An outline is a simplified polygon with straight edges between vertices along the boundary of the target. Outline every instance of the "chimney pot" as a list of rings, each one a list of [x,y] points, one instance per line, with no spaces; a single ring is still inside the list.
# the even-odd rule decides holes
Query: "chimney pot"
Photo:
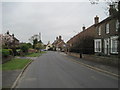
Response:
[[[99,22],[99,17],[96,15],[95,19],[94,17],[95,24],[98,24]]]
[[[83,31],[85,30],[85,26],[82,27]]]

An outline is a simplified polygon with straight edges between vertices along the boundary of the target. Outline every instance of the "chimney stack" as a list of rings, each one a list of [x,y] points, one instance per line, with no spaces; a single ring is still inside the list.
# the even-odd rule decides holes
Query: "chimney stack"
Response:
[[[83,31],[85,30],[85,26],[82,27]]]
[[[14,34],[11,35],[14,37]]]
[[[96,17],[94,19],[95,24],[98,24],[99,22],[99,18],[96,14]]]
[[[115,5],[109,5],[109,16],[111,16],[115,15],[117,11],[116,10],[114,6]]]
[[[63,37],[59,36],[59,40],[61,40],[61,38]]]
[[[56,37],[56,40],[58,40],[58,37]]]
[[[7,31],[7,34],[9,34],[9,31]]]

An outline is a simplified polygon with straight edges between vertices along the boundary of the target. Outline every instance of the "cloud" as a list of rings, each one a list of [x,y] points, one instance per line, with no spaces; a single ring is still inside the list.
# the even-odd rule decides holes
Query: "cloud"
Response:
[[[40,2],[39,3],[35,2],[4,2],[2,6],[3,7],[2,11],[3,9],[3,33],[4,33],[8,30],[12,33],[14,33],[17,38],[21,40],[20,41],[28,42],[28,40],[31,36],[40,32],[42,33],[42,40],[45,44],[46,43],[49,41],[53,42],[57,35],[62,35],[64,40],[66,41],[76,34],[81,31],[81,27],[82,27],[84,23],[86,27],[87,27],[93,24],[93,19],[96,14],[101,17],[104,18],[107,16],[104,14],[104,10],[102,9],[100,5],[105,6],[104,4],[94,5],[94,6],[89,3],[81,2]],[[76,31],[77,33],[73,32]]]

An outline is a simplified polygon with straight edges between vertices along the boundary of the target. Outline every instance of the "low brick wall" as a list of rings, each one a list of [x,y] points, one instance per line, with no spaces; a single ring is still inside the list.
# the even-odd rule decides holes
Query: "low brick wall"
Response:
[[[6,57],[2,57],[2,64],[7,62],[11,60],[13,57],[14,56],[9,55],[11,56]]]
[[[101,63],[107,65],[111,66],[118,67],[118,58],[117,57],[115,58],[111,57],[99,56],[94,55],[82,54],[82,59],[92,61]],[[80,54],[78,53],[68,53],[68,55],[69,55],[80,58]]]

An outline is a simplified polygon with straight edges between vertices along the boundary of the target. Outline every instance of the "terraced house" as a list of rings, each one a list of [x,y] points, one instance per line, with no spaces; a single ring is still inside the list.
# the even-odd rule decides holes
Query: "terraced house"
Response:
[[[96,31],[95,29],[96,37],[94,40],[94,51],[95,53],[99,53],[105,55],[114,56],[118,55],[118,29],[119,23],[116,16],[114,12],[116,11],[114,10],[112,5],[111,4],[109,11],[109,15],[110,13],[109,17],[100,22],[96,25]]]

